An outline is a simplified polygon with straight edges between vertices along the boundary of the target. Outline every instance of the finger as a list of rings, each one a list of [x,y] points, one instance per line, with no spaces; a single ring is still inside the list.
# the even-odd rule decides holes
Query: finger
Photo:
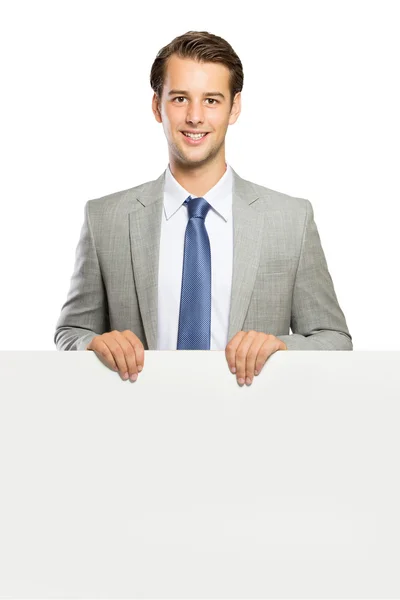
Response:
[[[262,345],[259,350],[256,358],[255,365],[255,374],[259,374],[268,358],[277,350],[276,345],[271,335]]]
[[[266,336],[264,333],[258,332],[258,334],[253,340],[252,344],[248,350],[246,358],[245,371],[245,382],[248,386],[252,383],[255,372],[256,366],[256,361],[261,348],[262,348],[266,341]]]
[[[239,385],[243,385],[245,381],[246,367],[246,360],[247,354],[257,334],[257,332],[253,331],[249,331],[243,338],[236,351],[236,377]]]
[[[241,341],[246,334],[247,333],[243,331],[238,331],[240,332],[236,333],[226,346],[225,353],[228,366],[231,372],[236,372],[236,351]]]
[[[133,381],[137,380],[138,375],[135,351],[130,342],[125,336],[122,332],[118,331],[115,334],[115,339],[123,350],[126,367],[125,371],[120,372],[122,378],[125,380],[129,377]]]
[[[119,372],[121,377],[124,378],[125,373],[128,373],[128,366],[126,361],[125,352],[124,348],[120,342],[120,338],[121,334],[119,331],[113,331],[106,335],[103,334],[104,340],[111,352],[113,356],[117,366]]]
[[[144,347],[140,339],[130,330],[126,330],[122,332],[122,333],[131,345],[135,353],[137,369],[139,372],[143,370],[145,356],[144,351]]]
[[[97,337],[97,339],[92,341],[91,344],[92,348],[90,349],[93,350],[103,364],[112,369],[118,372],[118,367],[112,352],[109,347],[106,343],[104,339],[103,335]]]

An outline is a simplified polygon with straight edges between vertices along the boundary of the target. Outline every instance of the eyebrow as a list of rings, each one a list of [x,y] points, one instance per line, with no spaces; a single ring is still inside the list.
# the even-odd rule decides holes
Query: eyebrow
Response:
[[[215,91],[213,92],[208,92],[203,94],[203,97],[216,96],[220,97],[225,100],[225,96],[220,92]],[[190,95],[188,91],[182,90],[170,90],[167,95],[174,95],[172,94],[183,95]]]

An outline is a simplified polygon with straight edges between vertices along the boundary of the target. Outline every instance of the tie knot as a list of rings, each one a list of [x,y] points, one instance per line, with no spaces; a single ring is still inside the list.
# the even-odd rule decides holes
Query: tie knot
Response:
[[[199,197],[193,198],[188,197],[185,201],[188,207],[189,219],[195,217],[205,219],[206,216],[211,206],[203,197]]]

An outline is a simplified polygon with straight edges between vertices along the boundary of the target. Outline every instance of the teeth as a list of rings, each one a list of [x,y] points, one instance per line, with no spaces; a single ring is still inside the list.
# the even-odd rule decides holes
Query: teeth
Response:
[[[188,133],[184,132],[184,135],[191,138],[195,139],[199,139],[205,136],[206,134],[207,133],[200,134],[196,134]]]

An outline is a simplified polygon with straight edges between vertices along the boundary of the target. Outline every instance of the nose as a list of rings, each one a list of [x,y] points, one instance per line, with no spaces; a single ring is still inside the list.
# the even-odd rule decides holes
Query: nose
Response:
[[[196,126],[200,123],[204,123],[204,108],[201,104],[201,102],[192,102],[188,104],[186,120],[187,123],[191,123]]]

